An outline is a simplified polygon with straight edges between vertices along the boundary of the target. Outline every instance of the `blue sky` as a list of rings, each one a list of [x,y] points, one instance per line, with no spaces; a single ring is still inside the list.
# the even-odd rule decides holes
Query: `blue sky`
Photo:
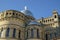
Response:
[[[27,6],[28,8],[33,14],[36,19],[38,19],[42,17],[47,17],[52,15],[52,11],[56,9],[58,12],[59,14],[60,12],[60,0],[0,0],[0,11],[9,10],[10,9],[19,10],[20,11],[24,9],[24,6]]]

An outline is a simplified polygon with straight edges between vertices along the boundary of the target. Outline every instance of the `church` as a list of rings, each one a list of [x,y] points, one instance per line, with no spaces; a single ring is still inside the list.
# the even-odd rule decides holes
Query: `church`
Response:
[[[8,10],[1,12],[0,13],[0,40],[60,40],[60,16],[56,10],[55,9],[52,13],[52,16],[50,16],[46,18],[43,17],[39,19],[35,19],[31,11],[27,9],[29,8],[25,7],[25,9],[21,11],[15,10]]]

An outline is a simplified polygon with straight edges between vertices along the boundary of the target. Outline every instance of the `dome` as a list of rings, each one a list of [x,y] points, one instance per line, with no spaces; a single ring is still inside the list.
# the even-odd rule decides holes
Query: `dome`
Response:
[[[39,23],[36,21],[32,21],[28,24],[31,25],[35,25],[33,24],[37,25],[41,25],[41,23]]]
[[[32,16],[33,18],[32,12],[31,14],[31,10],[30,12],[26,6],[25,5],[25,10],[22,10],[21,12],[28,16]]]

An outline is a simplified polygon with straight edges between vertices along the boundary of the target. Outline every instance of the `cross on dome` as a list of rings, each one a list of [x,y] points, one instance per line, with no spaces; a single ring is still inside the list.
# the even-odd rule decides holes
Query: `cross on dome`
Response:
[[[28,10],[28,7],[26,6],[23,8],[26,10]]]

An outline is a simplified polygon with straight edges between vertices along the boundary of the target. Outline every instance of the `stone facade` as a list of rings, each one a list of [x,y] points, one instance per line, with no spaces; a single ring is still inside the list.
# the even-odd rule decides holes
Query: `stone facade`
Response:
[[[59,28],[60,24],[59,26],[60,22],[59,24],[60,20],[59,22],[60,18],[60,14],[59,16],[57,11],[53,11],[53,15],[51,17],[45,18],[40,19],[36,20],[35,19],[33,16],[24,14],[25,13],[32,13],[28,10],[25,10],[24,13],[19,11],[13,10],[7,10],[5,11],[0,13],[0,40],[60,40],[60,30],[59,32],[60,26]],[[26,8],[25,7],[25,9],[26,9]]]
[[[43,18],[43,17],[40,19],[37,20],[39,23],[41,23],[47,26],[44,26],[44,29],[46,29],[44,31],[46,36],[47,35],[48,36],[48,40],[52,39],[52,40],[60,40],[60,31],[59,30],[60,30],[60,16],[57,11],[55,10],[52,12],[52,16],[46,18]],[[51,35],[52,35],[52,36]],[[50,36],[51,36],[51,37]],[[46,39],[46,38],[45,38]]]

